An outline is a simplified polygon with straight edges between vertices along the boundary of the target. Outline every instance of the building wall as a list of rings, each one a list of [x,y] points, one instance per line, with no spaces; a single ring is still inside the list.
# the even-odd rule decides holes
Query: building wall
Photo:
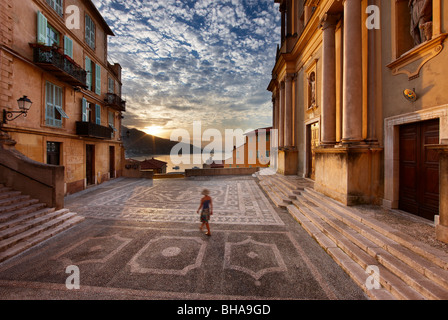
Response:
[[[398,115],[443,105],[448,103],[448,97],[446,93],[446,76],[448,73],[448,51],[446,47],[435,57],[423,65],[418,78],[410,80],[406,74],[400,74],[394,75],[392,71],[385,66],[395,60],[392,47],[394,40],[392,36],[393,31],[393,18],[390,8],[393,4],[383,4],[381,24],[382,46],[382,54],[385,67],[384,66],[382,80],[384,89],[383,92],[383,117],[387,118]],[[448,32],[446,22],[448,19],[448,3],[445,1],[441,1],[442,9],[442,33]],[[412,89],[418,94],[418,100],[415,102],[410,102],[404,99],[402,91],[406,89]],[[413,71],[418,68],[423,60],[419,59],[404,68]]]
[[[47,141],[57,142],[61,143],[61,152],[60,165],[65,166],[65,192],[70,193],[82,190],[86,187],[86,143],[95,145],[95,162],[94,167],[95,183],[101,183],[110,179],[109,166],[109,147],[115,147],[114,176],[119,177],[122,172],[124,150],[121,139],[121,112],[109,106],[104,100],[108,91],[108,77],[114,80],[115,93],[118,93],[121,86],[121,75],[115,71],[122,69],[117,65],[110,65],[107,61],[107,37],[112,34],[109,28],[94,7],[90,0],[64,0],[64,12],[68,5],[76,5],[80,10],[80,28],[71,30],[66,27],[65,20],[69,15],[60,16],[43,0],[27,0],[19,1],[6,0],[1,3],[2,23],[8,26],[1,29],[0,63],[2,70],[0,80],[1,89],[0,108],[14,111],[19,109],[16,100],[25,95],[29,97],[33,103],[26,118],[21,117],[4,125],[4,128],[17,143],[16,149],[35,161],[47,163]],[[60,33],[60,46],[63,50],[64,35],[73,40],[73,60],[85,70],[85,57],[88,56],[93,62],[101,67],[101,96],[90,90],[77,88],[57,78],[52,72],[42,69],[33,62],[33,50],[29,45],[37,42],[37,11],[44,14],[50,25]],[[76,122],[82,121],[82,98],[101,106],[101,126],[109,127],[109,111],[114,115],[113,125],[117,130],[111,138],[101,139],[88,138],[77,135]],[[47,125],[45,120],[46,100],[46,81],[62,88],[63,99],[62,106],[69,119],[62,118],[62,127],[54,127]],[[95,23],[95,49],[90,48],[85,41],[85,17],[87,13]]]
[[[262,168],[269,167],[269,161],[266,165],[265,161],[257,157],[257,152],[262,152],[257,148],[263,143],[265,143],[265,152],[268,151],[270,156],[271,148],[271,136],[269,132],[266,132],[267,141],[258,141],[258,135],[252,134],[245,136],[245,143],[239,147],[235,148],[232,154],[232,158],[226,161],[224,167],[227,168],[239,168],[260,167]],[[251,153],[249,149],[252,145],[256,147]],[[271,157],[267,157],[268,161]],[[263,155],[265,158],[266,154]]]

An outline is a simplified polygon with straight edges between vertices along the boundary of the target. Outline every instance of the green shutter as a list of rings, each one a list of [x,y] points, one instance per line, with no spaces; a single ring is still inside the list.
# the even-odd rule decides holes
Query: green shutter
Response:
[[[73,59],[73,41],[69,38],[66,36],[64,36],[64,54],[68,56]]]
[[[92,88],[92,71],[91,62],[90,58],[86,56],[85,59],[85,69],[87,73],[86,82],[88,89],[91,90]]]
[[[101,125],[101,107],[100,105],[96,105],[95,112],[96,119],[96,123],[97,125]]]
[[[95,65],[95,92],[96,94],[101,95],[101,67],[99,65]]]
[[[38,10],[37,17],[37,43],[42,44],[46,44],[47,32],[47,18],[39,11]]]
[[[84,122],[88,122],[87,107],[87,102],[85,98],[82,98],[82,121]]]

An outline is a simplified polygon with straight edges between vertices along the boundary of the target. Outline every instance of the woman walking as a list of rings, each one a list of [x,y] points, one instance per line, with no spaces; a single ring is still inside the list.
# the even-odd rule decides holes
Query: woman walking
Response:
[[[202,232],[204,225],[205,225],[207,229],[206,235],[210,236],[211,234],[209,224],[210,217],[213,213],[213,206],[211,197],[209,195],[209,190],[205,189],[201,192],[204,196],[201,200],[200,206],[199,207],[197,211],[198,214],[202,207],[202,209],[201,213],[200,220],[202,223],[200,229]]]

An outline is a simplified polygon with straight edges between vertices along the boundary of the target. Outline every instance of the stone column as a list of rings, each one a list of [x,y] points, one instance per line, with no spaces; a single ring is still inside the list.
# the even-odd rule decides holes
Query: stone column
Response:
[[[285,96],[284,117],[284,121],[285,125],[284,132],[284,147],[292,147],[293,143],[292,138],[293,114],[293,110],[292,103],[293,105],[292,96],[292,91],[294,74],[287,74],[285,78]]]
[[[278,130],[279,142],[278,146],[281,147],[279,148],[284,147],[284,141],[285,113],[285,83],[283,80],[280,84],[280,94],[279,109],[279,113]]]
[[[367,135],[366,142],[374,145],[378,145],[378,139],[376,127],[376,121],[377,115],[376,115],[378,103],[378,83],[377,68],[378,66],[377,61],[381,58],[377,56],[377,43],[376,36],[378,31],[374,29],[368,31],[368,83],[367,87],[368,93],[368,112]],[[368,5],[378,5],[377,0],[369,0]]]
[[[272,105],[273,109],[272,114],[272,128],[275,129],[276,127],[276,98],[274,92],[272,95]]]
[[[340,17],[339,15],[326,14],[321,23],[321,27],[323,31],[323,61],[322,66],[323,70],[322,97],[322,138],[321,140],[323,145],[336,145],[336,62],[335,39],[335,35],[336,25]]]
[[[362,20],[361,0],[344,0],[344,57],[343,80],[343,132],[342,141],[343,145],[359,144],[362,140],[362,106],[363,102],[362,93]]]

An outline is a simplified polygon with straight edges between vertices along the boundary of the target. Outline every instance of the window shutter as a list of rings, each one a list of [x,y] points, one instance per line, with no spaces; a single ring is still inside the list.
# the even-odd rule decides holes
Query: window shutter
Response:
[[[96,119],[96,123],[97,125],[101,125],[101,107],[100,105],[96,105],[95,112]]]
[[[87,102],[85,98],[82,98],[82,121],[84,122],[88,122],[87,106]]]
[[[95,64],[96,69],[95,70],[95,93],[99,95],[101,95],[101,66]]]
[[[73,41],[69,38],[66,36],[64,36],[64,54],[68,56],[73,59]]]
[[[92,71],[91,62],[90,58],[86,56],[85,59],[85,69],[87,73],[86,83],[89,90],[93,89],[92,88]]]
[[[37,19],[37,43],[42,44],[46,44],[47,32],[47,18],[39,11],[38,10]]]

